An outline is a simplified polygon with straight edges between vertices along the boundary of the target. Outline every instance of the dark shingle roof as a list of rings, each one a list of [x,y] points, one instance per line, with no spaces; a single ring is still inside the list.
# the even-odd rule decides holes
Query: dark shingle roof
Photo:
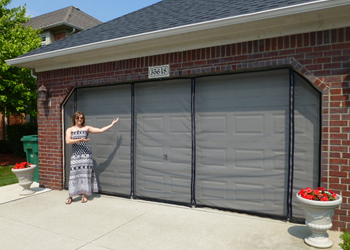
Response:
[[[25,56],[43,53],[107,40],[149,32],[207,21],[253,13],[315,1],[313,0],[209,0],[164,0],[155,4],[110,21],[103,24],[78,33],[49,45],[40,48],[23,55]]]
[[[70,6],[65,8],[32,18],[24,25],[27,26],[31,26],[35,29],[40,28],[44,30],[47,26],[48,27],[59,24],[66,23],[70,24],[83,30],[102,24],[102,22],[95,18],[87,14],[74,6]]]

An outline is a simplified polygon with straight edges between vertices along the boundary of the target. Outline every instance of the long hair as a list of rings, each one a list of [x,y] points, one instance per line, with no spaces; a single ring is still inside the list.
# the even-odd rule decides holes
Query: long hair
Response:
[[[76,118],[79,118],[79,116],[83,116],[83,121],[82,125],[84,128],[85,124],[85,117],[83,113],[79,111],[76,111],[73,116],[72,118],[73,126],[77,125],[76,124]]]

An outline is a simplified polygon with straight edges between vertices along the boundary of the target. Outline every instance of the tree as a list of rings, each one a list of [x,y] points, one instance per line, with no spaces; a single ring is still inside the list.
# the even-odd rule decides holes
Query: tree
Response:
[[[19,114],[23,113],[28,114],[33,117],[37,117],[37,88],[36,79],[31,76],[31,70],[23,68],[8,65],[5,61],[6,60],[18,57],[30,51],[39,47],[41,43],[40,30],[35,30],[31,27],[25,27],[24,24],[31,18],[26,16],[26,10],[25,5],[10,9],[6,7],[13,1],[11,0],[0,0],[0,113],[7,117],[13,114]]]

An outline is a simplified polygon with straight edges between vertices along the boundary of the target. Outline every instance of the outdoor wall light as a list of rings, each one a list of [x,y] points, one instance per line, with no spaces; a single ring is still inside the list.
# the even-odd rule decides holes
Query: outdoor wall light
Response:
[[[43,84],[38,90],[38,97],[39,101],[43,102],[47,101],[47,92],[48,92],[45,86]]]

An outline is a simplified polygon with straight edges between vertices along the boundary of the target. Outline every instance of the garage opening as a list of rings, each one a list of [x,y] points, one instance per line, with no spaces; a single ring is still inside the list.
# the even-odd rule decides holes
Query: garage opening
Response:
[[[113,117],[120,117],[116,131],[91,136],[91,142],[100,189],[102,193],[120,195],[200,206],[206,206],[293,219],[303,218],[303,214],[293,195],[303,187],[319,185],[320,167],[320,108],[321,94],[303,78],[290,69],[279,69],[266,71],[171,80],[162,80],[120,85],[76,89],[64,106],[65,127],[71,126],[71,117],[76,109],[84,112],[89,125],[99,127],[109,123]],[[69,174],[70,148],[66,144],[65,152],[66,180]]]

